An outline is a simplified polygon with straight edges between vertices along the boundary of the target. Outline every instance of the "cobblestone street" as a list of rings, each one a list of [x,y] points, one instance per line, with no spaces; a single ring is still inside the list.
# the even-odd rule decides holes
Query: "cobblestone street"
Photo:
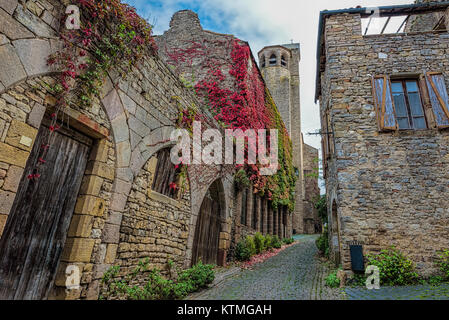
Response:
[[[241,270],[237,268],[218,273],[216,284],[213,288],[188,297],[193,300],[347,300],[449,300],[449,284],[435,286],[425,285],[398,287],[384,287],[379,290],[368,290],[362,287],[347,287],[343,289],[332,289],[324,285],[324,279],[331,271],[327,265],[322,263],[317,256],[317,249],[315,245],[316,236],[296,236],[297,244],[287,249],[278,255],[258,265],[252,270]]]
[[[328,273],[328,268],[321,263],[317,257],[317,249],[315,245],[316,236],[298,236],[299,243],[287,249],[276,256],[255,267],[254,270],[244,270],[224,281],[220,284],[210,290],[204,291],[191,298],[199,300],[312,300],[335,299],[343,299],[339,289],[330,289],[324,285],[324,279]]]
[[[346,288],[345,290],[346,296],[348,300],[449,300],[449,284],[443,284],[435,286],[425,285],[414,286],[394,287],[384,287],[379,290],[368,290],[365,288],[360,287],[354,288]]]

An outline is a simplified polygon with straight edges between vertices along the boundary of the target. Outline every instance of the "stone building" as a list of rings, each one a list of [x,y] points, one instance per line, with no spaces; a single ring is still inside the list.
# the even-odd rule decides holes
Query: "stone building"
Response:
[[[220,66],[220,72],[223,78],[214,78],[212,82],[219,82],[222,88],[233,92],[239,90],[230,72],[234,64],[233,57],[233,44],[235,40],[243,46],[249,46],[244,42],[239,40],[232,35],[221,34],[203,29],[196,13],[189,10],[183,10],[174,14],[170,23],[170,29],[155,38],[160,48],[160,56],[189,86],[194,87],[200,83],[208,80],[212,73],[216,72],[211,66]],[[293,231],[292,222],[293,216],[286,207],[272,208],[269,199],[265,196],[259,196],[253,185],[243,188],[234,188],[234,214],[231,233],[231,251],[239,240],[256,232],[276,234],[280,237],[290,237]],[[251,53],[247,77],[251,77],[254,70],[255,77],[262,79],[262,75]],[[290,98],[289,92],[285,92],[288,101]],[[284,119],[287,127],[291,124]],[[275,93],[273,97],[278,107]],[[268,84],[271,94],[274,94]]]
[[[292,140],[293,146],[293,162],[298,174],[298,180],[296,186],[296,195],[295,208],[293,214],[293,232],[300,234],[311,234],[315,233],[315,224],[319,224],[319,219],[313,203],[320,194],[318,186],[318,180],[311,177],[310,174],[318,167],[318,163],[314,160],[318,157],[318,150],[304,143],[301,131],[300,88],[300,72],[299,68],[300,58],[300,44],[298,43],[264,47],[258,54],[259,60],[259,65],[266,83],[280,112]]]
[[[449,39],[447,25],[443,28],[429,23],[426,29],[423,16],[446,15],[443,21],[447,22],[448,2],[436,3],[424,3],[380,8],[380,17],[392,17],[401,16],[412,24],[416,21],[422,21],[414,27],[407,24],[405,33],[362,35],[362,19],[370,18],[371,10],[360,8],[321,12],[320,21],[316,99],[320,101],[320,107],[323,138],[323,154],[327,195],[331,253],[336,262],[342,264],[345,271],[356,270],[361,257],[357,252],[362,247],[363,256],[394,246],[415,262],[420,274],[428,275],[435,271],[434,263],[438,252],[449,247],[449,204],[447,196],[449,173],[449,101],[447,91],[449,83]],[[441,24],[441,18],[435,22]]]
[[[113,265],[120,265],[123,272],[131,271],[142,258],[148,258],[152,266],[166,272],[169,259],[179,268],[188,267],[200,260],[223,265],[232,258],[232,247],[242,236],[259,231],[287,237],[292,233],[292,216],[286,207],[272,208],[267,199],[254,194],[252,186],[240,189],[236,187],[234,165],[192,165],[188,167],[186,191],[174,190],[167,184],[178,175],[168,159],[169,151],[174,144],[170,139],[171,132],[177,128],[180,112],[194,108],[205,120],[204,127],[223,130],[211,111],[189,88],[192,75],[177,73],[167,59],[164,43],[160,43],[160,54],[147,55],[125,76],[118,70],[110,70],[98,95],[87,109],[72,102],[64,111],[62,128],[57,128],[40,179],[31,179],[41,148],[45,148],[48,131],[54,132],[51,122],[57,102],[54,89],[60,75],[47,64],[49,56],[61,48],[60,25],[68,0],[38,0],[34,1],[0,0],[0,277],[0,297],[7,299],[97,299],[101,276]],[[173,22],[170,32],[186,37],[202,29],[191,12],[184,11],[174,16],[190,22],[188,31]],[[80,288],[66,291],[67,270],[79,269]],[[252,55],[248,62],[254,78],[263,79]],[[208,36],[236,40],[227,36],[205,31]],[[218,51],[217,60],[226,60],[225,56]]]

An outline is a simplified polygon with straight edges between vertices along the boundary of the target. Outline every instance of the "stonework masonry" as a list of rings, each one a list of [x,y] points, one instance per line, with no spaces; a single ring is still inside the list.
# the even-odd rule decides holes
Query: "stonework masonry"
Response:
[[[447,88],[449,84],[449,34],[445,31],[423,31],[398,34],[389,34],[362,36],[360,13],[341,13],[324,16],[322,63],[320,72],[321,86],[317,96],[320,101],[323,132],[330,132],[326,147],[328,160],[325,164],[327,197],[331,236],[331,250],[336,256],[340,255],[344,270],[351,272],[350,243],[362,243],[364,255],[378,252],[391,246],[395,246],[416,263],[419,273],[428,275],[435,271],[434,262],[438,251],[449,248],[449,204],[447,195],[449,175],[449,131],[436,128],[430,102],[425,93],[428,89],[421,79],[426,72],[442,72]],[[416,79],[420,85],[428,130],[397,130],[390,132],[379,132],[371,83],[372,77],[377,75],[387,75],[393,78]],[[325,115],[329,114],[329,127]]]
[[[309,171],[318,167],[318,163],[305,156],[306,152],[314,152],[318,153],[318,150],[304,143],[301,127],[300,92],[300,71],[299,67],[300,57],[300,45],[297,43],[265,47],[258,53],[259,63],[263,76],[283,119],[292,140],[293,152],[293,162],[298,171],[298,178],[295,191],[296,197],[295,210],[294,208],[292,223],[293,232],[300,234],[311,234],[315,233],[314,225],[319,222],[318,217],[314,216],[314,202],[320,193],[319,189],[313,188],[314,184],[318,184],[318,177],[314,178],[310,176],[306,177],[306,166]]]
[[[178,267],[189,266],[196,219],[204,196],[209,186],[218,179],[224,187],[223,199],[225,211],[221,235],[224,240],[229,238],[230,228],[227,216],[232,207],[226,199],[232,199],[232,175],[219,167],[192,167],[188,173],[192,180],[187,197],[175,200],[150,192],[147,187],[152,174],[155,156],[159,150],[169,146],[170,134],[175,127],[180,107],[185,108],[193,104],[202,106],[158,57],[146,57],[141,64],[125,79],[112,70],[103,86],[100,96],[89,109],[79,108],[74,104],[64,112],[70,120],[70,127],[94,139],[94,143],[73,215],[58,270],[54,278],[54,291],[48,298],[67,299],[98,299],[99,281],[106,270],[113,265],[121,265],[126,269],[136,265],[139,258],[145,256],[153,257],[152,266],[163,269],[170,257]],[[40,0],[36,1],[0,1],[0,71],[0,231],[4,228],[14,201],[20,179],[30,173],[24,171],[38,129],[45,114],[51,113],[56,100],[49,89],[56,83],[46,62],[48,56],[58,48],[58,22],[65,2]],[[69,265],[78,266],[81,272],[81,288],[67,293],[65,289],[65,268]],[[208,118],[208,110],[203,110],[204,115]]]
[[[223,264],[232,259],[232,245],[240,237],[259,231],[289,237],[293,228],[290,214],[282,207],[275,213],[265,199],[256,199],[256,211],[252,200],[248,202],[248,214],[245,226],[240,224],[241,192],[234,185],[235,166],[217,165],[213,166],[193,165],[189,167],[187,192],[173,199],[151,190],[158,152],[173,145],[169,140],[172,130],[176,128],[179,112],[195,105],[207,120],[206,128],[220,128],[219,124],[186,85],[185,80],[192,74],[185,73],[182,81],[166,63],[167,58],[161,45],[161,56],[147,56],[125,77],[113,69],[106,77],[99,96],[88,109],[72,104],[63,111],[72,131],[89,137],[93,141],[88,160],[57,271],[50,279],[54,284],[51,294],[46,299],[97,299],[100,291],[100,279],[111,266],[120,265],[124,273],[134,268],[142,258],[149,258],[152,266],[166,272],[170,260],[179,268],[190,267],[192,262],[192,250],[199,212],[205,196],[212,185],[218,185],[220,206],[219,263]],[[28,176],[27,162],[43,120],[53,112],[57,101],[52,90],[58,76],[47,64],[47,57],[60,48],[59,23],[68,1],[46,0],[26,1],[0,0],[0,235],[4,229],[15,200],[21,179]],[[166,41],[206,35],[212,39],[229,40],[229,36],[202,30],[194,12],[184,11],[174,17]],[[67,266],[78,266],[81,278],[80,288],[69,291],[65,290]],[[289,125],[294,129],[300,118],[298,112]],[[294,74],[291,81],[299,81],[299,75]],[[255,228],[250,225],[252,216],[256,222]],[[184,29],[182,20],[189,25]]]

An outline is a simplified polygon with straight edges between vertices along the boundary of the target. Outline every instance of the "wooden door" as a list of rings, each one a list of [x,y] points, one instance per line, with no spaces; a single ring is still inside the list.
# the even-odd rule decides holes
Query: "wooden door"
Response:
[[[218,193],[209,190],[204,199],[200,211],[197,222],[192,253],[192,265],[193,265],[201,261],[205,264],[217,264],[219,241],[220,228],[221,224],[220,219],[220,214],[221,210],[218,197]]]
[[[47,142],[48,128],[43,124],[39,131],[32,151],[19,186],[18,191],[0,242],[0,299],[46,299],[52,287],[79,190],[87,162],[92,140],[70,130],[62,129],[54,134],[51,146],[46,157],[46,163],[41,166],[39,179],[28,180],[28,176],[36,166],[38,161],[40,148]]]

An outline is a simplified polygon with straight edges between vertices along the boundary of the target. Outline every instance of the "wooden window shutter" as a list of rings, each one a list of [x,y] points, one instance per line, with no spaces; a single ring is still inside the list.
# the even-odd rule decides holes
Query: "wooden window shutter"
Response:
[[[433,112],[435,116],[435,120],[438,128],[449,128],[449,99],[443,74],[439,72],[430,72],[426,74],[426,78],[428,90]]]
[[[372,82],[374,101],[380,131],[393,131],[398,129],[395,111],[394,102],[392,95],[391,84],[389,77],[383,75],[373,77]]]

